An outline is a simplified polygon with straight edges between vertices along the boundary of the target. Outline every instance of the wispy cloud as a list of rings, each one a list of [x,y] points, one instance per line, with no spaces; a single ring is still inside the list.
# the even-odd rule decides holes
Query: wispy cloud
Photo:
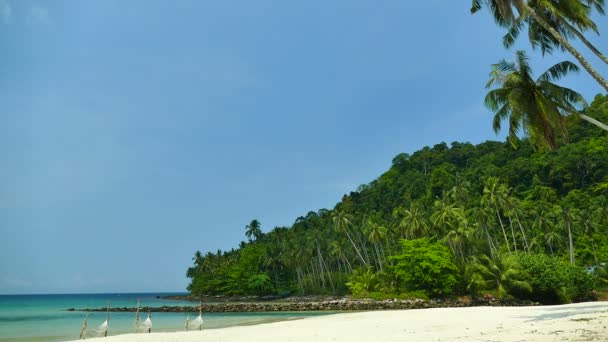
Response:
[[[20,287],[18,288],[26,287],[30,287],[34,284],[30,281],[18,278],[14,278],[4,277],[3,280],[4,284],[9,286],[12,287]]]
[[[29,25],[34,25],[47,24],[50,22],[50,18],[48,10],[40,5],[34,3],[30,8],[27,14],[26,19],[26,23]]]
[[[10,24],[12,21],[13,13],[12,8],[8,0],[0,0],[0,23],[3,24]]]

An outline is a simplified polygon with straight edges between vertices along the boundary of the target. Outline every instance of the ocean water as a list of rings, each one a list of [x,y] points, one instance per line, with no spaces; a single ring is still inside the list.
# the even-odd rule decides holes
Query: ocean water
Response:
[[[85,313],[76,311],[65,311],[69,308],[94,308],[105,307],[108,303],[113,307],[136,307],[138,298],[142,306],[158,307],[163,306],[191,306],[197,304],[185,301],[159,299],[157,296],[173,295],[168,293],[123,293],[119,294],[72,294],[50,295],[0,295],[0,342],[6,342],[10,341],[19,342],[66,341],[78,339]],[[271,313],[203,313],[204,323],[203,329],[209,329],[241,325],[255,324],[299,318],[310,316],[328,314],[317,312],[273,312]],[[158,313],[152,312],[153,332],[183,331],[187,313]],[[134,322],[135,314],[130,312],[110,312],[108,336],[134,332]],[[106,316],[106,312],[88,312],[88,331],[92,331],[104,321]],[[140,313],[141,320],[146,318],[147,313]],[[190,319],[195,318],[198,313],[192,312]]]

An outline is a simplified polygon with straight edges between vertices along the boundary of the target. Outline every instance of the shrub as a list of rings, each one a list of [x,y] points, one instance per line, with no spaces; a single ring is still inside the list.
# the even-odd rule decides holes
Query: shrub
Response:
[[[457,284],[457,279],[458,269],[452,261],[450,252],[447,247],[441,244],[432,242],[426,239],[406,240],[401,240],[402,252],[390,258],[395,262],[394,272],[402,283],[406,291],[421,291],[430,296],[440,296],[452,294]]]
[[[527,281],[532,287],[532,291],[530,294],[530,299],[546,304],[568,303],[593,299],[594,297],[593,285],[595,280],[593,275],[589,274],[586,270],[563,261],[543,254],[536,254],[532,255],[519,255],[518,260],[525,275]]]

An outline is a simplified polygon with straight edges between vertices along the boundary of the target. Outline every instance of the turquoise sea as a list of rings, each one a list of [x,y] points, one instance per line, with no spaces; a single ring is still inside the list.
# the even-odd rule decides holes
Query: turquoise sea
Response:
[[[84,312],[65,311],[69,308],[92,308],[105,307],[108,303],[113,307],[136,307],[138,298],[142,306],[158,307],[166,305],[173,306],[181,305],[188,306],[197,305],[190,302],[156,298],[178,293],[118,293],[116,294],[64,294],[42,295],[0,295],[0,342],[12,341],[17,342],[65,341],[78,339],[82,322],[84,317]],[[326,314],[314,312],[284,312],[280,313],[203,313],[204,323],[203,329],[208,329],[270,322]],[[186,313],[152,313],[153,332],[183,331],[186,318]],[[127,312],[123,313],[110,312],[109,335],[114,335],[134,332],[134,313]],[[88,316],[88,324],[89,330],[93,330],[104,321],[106,316],[106,312],[90,312]],[[192,313],[189,318],[193,319],[198,313]],[[146,313],[140,315],[145,320]]]

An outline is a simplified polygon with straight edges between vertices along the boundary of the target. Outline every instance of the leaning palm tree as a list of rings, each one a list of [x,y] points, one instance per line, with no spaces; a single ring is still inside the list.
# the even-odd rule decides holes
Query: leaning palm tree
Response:
[[[350,228],[353,224],[353,220],[352,216],[343,211],[336,210],[332,216],[333,228],[338,233],[345,233],[348,239],[351,243],[355,251],[359,257],[363,265],[368,266],[368,264],[363,257],[357,246],[353,240],[349,232]]]
[[[608,56],[605,55],[584,36],[583,33],[590,30],[599,35],[598,27],[595,22],[590,18],[591,11],[594,6],[600,14],[604,14],[604,0],[572,1],[567,1],[553,0],[549,1],[539,0],[531,0],[527,2],[537,13],[541,17],[553,28],[565,38],[569,40],[577,38],[595,54],[599,58],[604,62],[608,64]],[[514,43],[526,23],[528,27],[528,37],[533,48],[539,48],[543,54],[550,53],[556,48],[564,51],[565,49],[556,38],[541,25],[532,16],[519,16],[513,23],[508,32],[503,38],[503,43],[506,48],[510,48]]]
[[[573,63],[566,61],[555,64],[542,74],[535,80],[532,76],[532,71],[524,51],[517,51],[515,63],[502,60],[494,65],[489,80],[486,85],[487,88],[498,87],[489,91],[485,98],[485,105],[495,113],[493,124],[494,131],[498,132],[504,120],[509,121],[509,141],[514,144],[518,141],[518,134],[522,129],[524,134],[535,146],[555,149],[557,145],[557,135],[561,135],[567,142],[566,116],[577,116],[608,131],[608,126],[577,111],[587,105],[582,95],[571,89],[559,86],[553,82],[573,71],[578,71],[578,67]]]
[[[551,11],[555,15],[565,16],[554,5],[551,0],[538,0],[534,1],[516,0],[472,0],[471,12],[476,14],[484,5],[488,7],[498,25],[510,29],[529,19],[533,20],[565,49],[569,52],[602,87],[608,91],[608,81],[603,77],[599,73],[583,56],[582,54],[571,45],[566,37],[552,26],[540,12],[546,9]],[[584,3],[596,5],[596,8],[603,10],[603,2],[599,0],[585,0]],[[535,5],[534,9],[531,5]]]

